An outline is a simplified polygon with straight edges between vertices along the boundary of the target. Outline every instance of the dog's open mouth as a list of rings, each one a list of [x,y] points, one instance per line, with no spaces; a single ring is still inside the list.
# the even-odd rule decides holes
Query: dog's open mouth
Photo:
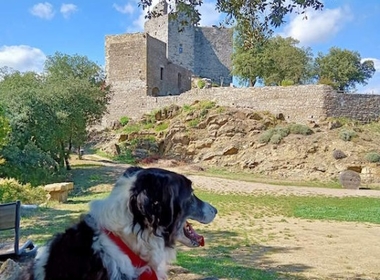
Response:
[[[190,223],[186,221],[183,229],[185,237],[188,238],[192,245],[195,246],[200,247],[198,246],[203,246],[205,245],[204,238],[202,235],[197,234],[197,233],[193,228]]]

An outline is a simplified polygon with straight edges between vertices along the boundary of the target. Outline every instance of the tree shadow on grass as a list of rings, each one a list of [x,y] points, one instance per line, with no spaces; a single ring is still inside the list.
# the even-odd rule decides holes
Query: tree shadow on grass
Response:
[[[42,207],[27,213],[22,213],[21,218],[21,237],[31,239],[35,244],[42,245],[52,238],[55,234],[63,232],[69,227],[79,221],[80,217],[84,212],[83,209],[73,210],[59,210],[52,208],[44,208]]]
[[[225,279],[254,280],[293,279],[304,280],[308,278],[293,275],[306,271],[312,267],[302,264],[290,264],[286,265],[275,262],[270,256],[274,254],[285,254],[290,253],[301,248],[296,247],[267,246],[258,244],[250,244],[243,240],[237,233],[230,231],[221,231],[203,230],[202,234],[205,235],[208,247],[204,249],[200,248],[181,250],[178,255],[178,264],[183,267],[189,270],[208,277],[217,277]]]
[[[110,166],[101,166],[103,165],[95,166],[81,166],[79,165],[74,167],[71,171],[69,179],[74,182],[74,189],[69,194],[76,196],[91,193],[91,188],[101,185],[108,185],[112,186],[123,173],[126,167],[122,166],[118,167]]]

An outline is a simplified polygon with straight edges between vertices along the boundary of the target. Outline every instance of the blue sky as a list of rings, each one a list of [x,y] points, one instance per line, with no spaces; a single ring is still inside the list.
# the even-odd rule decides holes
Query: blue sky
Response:
[[[43,2],[30,0],[22,1],[0,1],[1,16],[0,21],[0,67],[7,66],[22,71],[42,71],[43,64],[47,56],[53,54],[57,51],[67,54],[74,54],[85,55],[100,65],[104,65],[104,35],[134,32],[142,32],[144,20],[144,13],[138,6],[138,0],[118,0],[112,1],[102,0],[92,1],[84,0],[63,2],[58,0],[50,0]],[[301,16],[293,14],[288,17],[286,23],[276,32],[284,36],[290,36],[299,40],[302,46],[311,47],[315,55],[319,52],[327,53],[328,49],[335,46],[341,48],[359,52],[363,59],[373,59],[377,71],[366,87],[357,86],[359,92],[380,94],[380,37],[379,33],[380,23],[380,0],[374,0],[359,1],[355,0],[324,0],[325,8],[321,11],[307,11],[307,20],[303,20]],[[215,10],[214,1],[205,1],[200,10],[203,15],[201,25],[218,24],[222,18]]]

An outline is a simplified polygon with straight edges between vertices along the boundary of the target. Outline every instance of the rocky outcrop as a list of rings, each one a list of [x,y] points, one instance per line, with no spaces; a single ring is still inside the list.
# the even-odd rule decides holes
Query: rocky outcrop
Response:
[[[144,157],[170,158],[206,166],[214,166],[232,170],[239,170],[285,180],[305,180],[338,181],[341,172],[356,167],[361,168],[356,170],[361,177],[362,184],[373,183],[380,183],[380,177],[374,174],[380,174],[380,170],[376,163],[365,162],[364,155],[370,151],[377,151],[380,144],[379,135],[368,127],[355,128],[356,137],[351,142],[338,136],[341,130],[353,129],[351,124],[346,125],[334,120],[326,120],[317,125],[311,121],[308,125],[290,126],[281,115],[273,115],[267,112],[260,112],[249,109],[238,109],[230,107],[220,107],[211,102],[201,101],[185,107],[172,106],[165,109],[153,112],[153,122],[150,128],[127,134],[120,133],[115,136],[120,147],[131,147],[131,143],[139,139],[140,144],[134,146],[136,156],[140,159]],[[152,120],[152,114],[146,116],[140,121],[144,124]],[[158,131],[162,124],[166,124],[166,129]]]

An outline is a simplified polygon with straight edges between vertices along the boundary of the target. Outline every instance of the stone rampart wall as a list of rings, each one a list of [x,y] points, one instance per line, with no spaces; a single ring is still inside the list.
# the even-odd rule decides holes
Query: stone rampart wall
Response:
[[[338,93],[328,86],[322,85],[306,85],[304,86],[274,87],[250,88],[237,88],[225,87],[206,89],[193,89],[177,96],[154,97],[137,95],[137,93],[129,94],[129,99],[123,101],[125,110],[115,115],[110,107],[111,114],[108,116],[108,120],[117,120],[122,116],[128,116],[135,119],[139,118],[145,113],[173,104],[177,104],[181,106],[185,104],[191,104],[197,100],[211,100],[222,106],[233,106],[239,108],[249,108],[259,111],[268,111],[274,114],[282,114],[288,122],[306,123],[312,121],[318,122],[328,117],[349,117],[364,121],[378,119],[380,114],[380,96],[374,95],[363,95]]]
[[[347,94],[339,92],[333,92],[333,94],[326,96],[325,106],[326,114],[327,116],[342,117],[346,117],[348,116],[354,119],[366,122],[378,119],[380,115],[380,95],[358,94]]]

